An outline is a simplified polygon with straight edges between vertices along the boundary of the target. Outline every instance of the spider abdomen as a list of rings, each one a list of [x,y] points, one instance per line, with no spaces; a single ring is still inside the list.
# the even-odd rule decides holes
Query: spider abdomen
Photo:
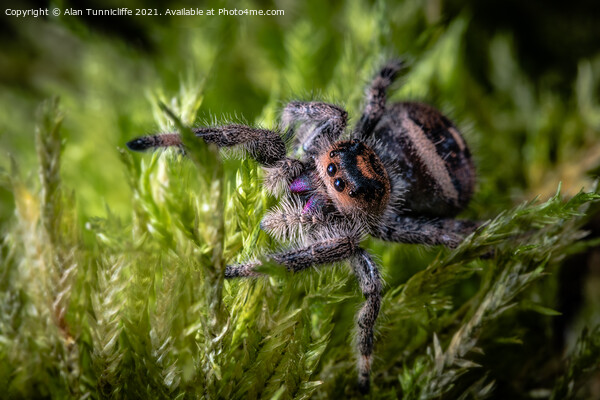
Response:
[[[446,117],[433,107],[422,103],[404,102],[390,105],[374,129],[375,135],[380,141],[379,154],[402,180],[405,188],[401,213],[436,216],[453,216],[462,210],[468,203],[473,193],[475,184],[475,171],[470,152],[463,137],[455,126]]]

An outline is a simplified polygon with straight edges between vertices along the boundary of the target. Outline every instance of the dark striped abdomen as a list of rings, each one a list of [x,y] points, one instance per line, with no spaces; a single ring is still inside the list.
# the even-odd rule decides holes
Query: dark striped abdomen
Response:
[[[406,183],[406,191],[402,205],[403,213],[436,216],[453,216],[463,209],[468,203],[474,191],[475,179],[475,171],[470,152],[462,136],[453,124],[437,110],[427,104],[406,102],[390,105],[375,128],[375,137],[381,140],[379,155],[394,167],[395,173],[399,173]]]

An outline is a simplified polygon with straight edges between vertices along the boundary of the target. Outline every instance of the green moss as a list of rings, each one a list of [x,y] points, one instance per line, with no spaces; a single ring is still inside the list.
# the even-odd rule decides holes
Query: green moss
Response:
[[[258,228],[263,213],[277,202],[262,191],[260,168],[251,160],[223,159],[217,150],[195,139],[187,127],[208,122],[243,121],[273,128],[282,102],[292,99],[321,99],[344,105],[356,122],[366,81],[384,59],[401,55],[411,64],[391,98],[429,101],[444,110],[462,127],[478,164],[479,186],[465,217],[488,222],[455,250],[384,243],[370,238],[363,244],[378,255],[386,285],[376,338],[372,397],[377,398],[524,398],[532,395],[555,398],[591,397],[589,378],[599,370],[598,305],[583,297],[580,318],[557,327],[563,274],[572,255],[596,251],[597,240],[585,236],[589,221],[597,217],[597,193],[587,171],[598,167],[600,107],[596,100],[600,81],[598,56],[574,61],[577,76],[559,89],[551,81],[525,73],[511,32],[495,33],[489,42],[475,43],[489,68],[473,72],[476,8],[445,17],[440,12],[443,2],[368,3],[358,0],[332,6],[310,1],[278,19],[239,18],[235,24],[225,18],[165,20],[163,26],[144,19],[138,26],[150,49],[141,50],[121,39],[106,37],[76,20],[50,20],[15,27],[25,47],[37,51],[41,60],[21,76],[24,89],[4,84],[0,96],[1,144],[13,154],[2,163],[0,275],[0,389],[7,397],[100,398],[341,398],[357,396],[353,335],[355,312],[363,299],[349,268],[341,264],[293,275],[272,264],[264,268],[266,278],[223,281],[224,265],[273,251],[278,245]],[[173,150],[140,156],[121,149],[129,138],[157,131],[181,131],[188,150],[185,156]],[[10,66],[22,59],[20,49],[10,48]],[[564,329],[581,339],[560,342]],[[562,346],[572,349],[563,361]]]

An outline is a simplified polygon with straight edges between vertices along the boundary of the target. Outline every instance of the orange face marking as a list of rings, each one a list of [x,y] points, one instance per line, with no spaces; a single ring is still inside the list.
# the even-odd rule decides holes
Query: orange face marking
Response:
[[[364,176],[370,179],[378,179],[375,175],[372,167],[369,163],[365,156],[358,156],[356,159],[358,168]]]
[[[374,151],[367,146],[357,141],[336,143],[316,160],[316,167],[325,185],[328,196],[331,200],[342,213],[365,212],[371,214],[382,213],[389,199],[390,191],[390,184],[387,172]],[[331,177],[326,170],[332,163],[335,167],[335,173]]]

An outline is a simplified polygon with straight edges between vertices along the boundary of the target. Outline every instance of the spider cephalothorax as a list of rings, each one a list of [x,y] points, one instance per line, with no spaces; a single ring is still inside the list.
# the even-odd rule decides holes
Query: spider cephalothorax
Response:
[[[359,212],[371,214],[381,214],[388,203],[390,192],[390,184],[387,172],[382,162],[373,150],[359,139],[338,142],[320,154],[316,160],[317,170],[325,185],[327,193],[339,211],[344,214]]]
[[[401,62],[392,61],[379,70],[368,89],[363,113],[351,134],[351,139],[339,140],[346,132],[347,112],[338,106],[320,102],[291,102],[283,109],[282,122],[285,133],[239,125],[194,128],[196,136],[221,147],[238,146],[263,166],[265,171],[265,188],[280,199],[279,205],[266,213],[261,223],[261,228],[291,247],[265,258],[286,266],[288,270],[295,272],[310,267],[348,260],[366,300],[357,317],[358,382],[361,391],[368,392],[373,350],[373,329],[379,312],[382,284],[377,266],[367,251],[360,247],[361,238],[370,235],[386,241],[455,247],[478,225],[473,222],[451,218],[466,206],[472,195],[475,181],[470,152],[457,128],[437,110],[425,104],[408,102],[386,105],[386,91],[401,69]],[[179,134],[165,133],[135,139],[128,143],[129,149],[136,150],[165,146],[182,146]],[[243,263],[226,266],[225,278],[258,276],[259,261],[249,260]],[[290,154],[302,154],[299,159],[288,156],[282,137],[295,137]]]

